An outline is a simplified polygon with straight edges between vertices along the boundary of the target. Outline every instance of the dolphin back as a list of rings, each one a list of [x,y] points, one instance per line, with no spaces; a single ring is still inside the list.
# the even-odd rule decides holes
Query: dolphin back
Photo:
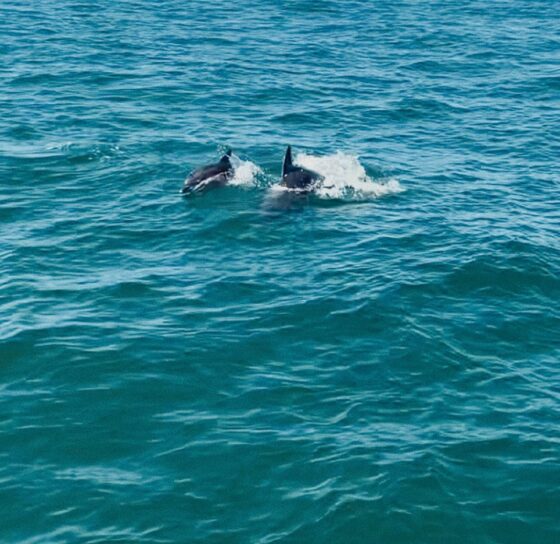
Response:
[[[284,158],[282,169],[282,180],[281,184],[291,189],[296,189],[311,190],[314,184],[323,179],[323,177],[318,173],[300,166],[294,165],[293,163],[291,146],[288,145]]]

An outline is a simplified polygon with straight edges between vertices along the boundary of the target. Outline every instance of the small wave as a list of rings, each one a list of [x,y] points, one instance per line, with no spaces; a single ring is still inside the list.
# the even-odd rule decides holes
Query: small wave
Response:
[[[374,180],[369,176],[357,157],[339,151],[334,154],[325,156],[317,156],[305,154],[298,154],[295,159],[295,163],[318,173],[325,179],[315,188],[315,193],[318,197],[329,199],[362,200],[403,192],[404,189],[396,178]]]
[[[69,141],[53,142],[44,146],[45,153],[54,156],[63,156],[73,163],[80,163],[92,161],[99,161],[104,162],[110,160],[113,156],[123,153],[119,145],[111,143],[97,143],[93,144],[87,143],[80,143]]]

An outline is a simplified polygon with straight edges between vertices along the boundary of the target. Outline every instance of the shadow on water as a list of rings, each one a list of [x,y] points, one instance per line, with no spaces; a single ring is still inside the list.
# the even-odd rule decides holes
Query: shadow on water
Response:
[[[263,188],[255,187],[242,187],[230,186],[201,192],[179,195],[178,196],[189,209],[214,211],[217,207],[224,209],[242,207],[246,210],[258,210],[265,215],[273,216],[288,213],[301,212],[308,208],[337,208],[342,206],[371,204],[372,201],[378,201],[379,197],[348,199],[343,197],[324,198],[312,192],[298,192],[279,189],[273,186]],[[383,195],[382,199],[396,198],[396,194]]]
[[[307,192],[299,192],[284,190],[280,190],[273,188],[269,188],[266,192],[262,201],[261,208],[262,211],[269,214],[276,214],[284,212],[290,212],[301,211],[312,201],[312,195]]]

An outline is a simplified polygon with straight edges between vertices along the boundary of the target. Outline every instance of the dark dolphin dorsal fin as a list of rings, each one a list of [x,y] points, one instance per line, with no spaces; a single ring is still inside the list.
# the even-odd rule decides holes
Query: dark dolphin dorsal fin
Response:
[[[230,158],[232,155],[232,150],[230,149],[228,149],[225,154],[221,157],[220,162],[223,163],[228,163],[230,162]]]
[[[291,146],[288,146],[286,150],[286,151],[283,163],[282,172],[282,176],[285,176],[288,172],[293,166],[292,157]]]

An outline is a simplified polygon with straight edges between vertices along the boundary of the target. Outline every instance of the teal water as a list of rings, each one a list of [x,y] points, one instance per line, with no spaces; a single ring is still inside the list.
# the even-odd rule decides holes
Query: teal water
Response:
[[[6,0],[0,4],[0,537],[1,543],[398,543],[548,544],[560,541],[560,238],[560,38],[558,1],[387,2],[296,0],[254,2]],[[187,200],[178,193],[190,169],[217,159],[226,146],[234,148],[240,167],[233,186]],[[317,196],[286,204],[275,189],[287,143],[292,144],[301,163],[321,170],[328,182]]]

